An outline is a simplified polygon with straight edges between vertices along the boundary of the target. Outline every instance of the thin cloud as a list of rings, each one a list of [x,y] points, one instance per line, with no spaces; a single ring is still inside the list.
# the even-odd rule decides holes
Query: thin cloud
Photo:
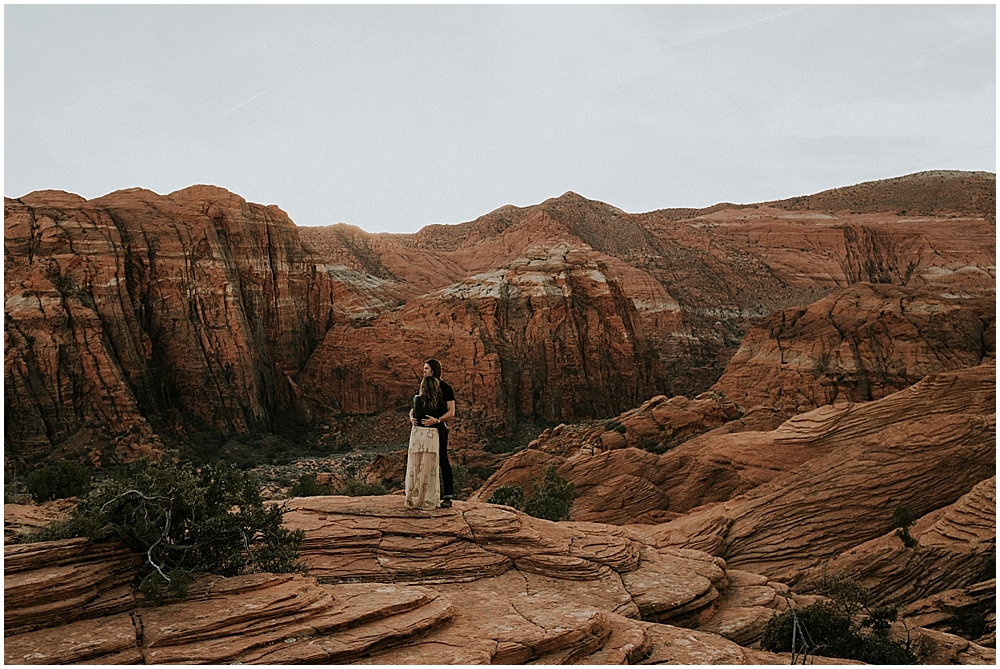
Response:
[[[812,8],[813,4],[791,10],[768,16],[735,26],[697,36],[670,44],[654,48],[654,51],[662,50],[704,39],[713,36],[740,29],[763,22]]]
[[[219,120],[220,119],[228,115],[249,103],[274,89],[279,84],[276,84],[263,91],[255,95],[224,113],[219,116]]]

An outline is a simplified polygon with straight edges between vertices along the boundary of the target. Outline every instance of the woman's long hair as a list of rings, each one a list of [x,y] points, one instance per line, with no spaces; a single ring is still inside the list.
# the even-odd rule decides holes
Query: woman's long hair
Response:
[[[443,402],[443,396],[441,390],[439,381],[432,376],[422,378],[419,389],[419,394],[423,399],[425,407],[428,411],[439,407]]]

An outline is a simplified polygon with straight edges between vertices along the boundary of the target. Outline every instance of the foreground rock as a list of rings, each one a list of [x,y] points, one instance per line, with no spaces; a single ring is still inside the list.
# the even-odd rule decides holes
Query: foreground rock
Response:
[[[458,502],[451,508],[419,513],[405,510],[401,495],[363,498],[322,497],[291,500],[288,525],[306,530],[302,554],[312,576],[254,574],[235,578],[203,577],[191,586],[188,599],[154,607],[135,594],[126,606],[99,609],[93,604],[120,587],[120,580],[86,574],[86,566],[102,560],[129,560],[115,547],[92,546],[77,540],[5,548],[6,664],[122,663],[410,664],[537,663],[665,663],[787,664],[788,656],[746,648],[759,638],[770,615],[787,607],[786,595],[798,607],[811,602],[762,576],[729,569],[725,562],[700,551],[653,547],[627,529],[589,523],[555,523],[531,518],[506,507]],[[939,640],[927,648],[964,648],[955,656],[964,661],[988,659],[988,651],[948,634],[934,632]],[[77,599],[59,597],[58,587],[68,568],[80,585]],[[47,618],[38,617],[35,602],[48,601]]]

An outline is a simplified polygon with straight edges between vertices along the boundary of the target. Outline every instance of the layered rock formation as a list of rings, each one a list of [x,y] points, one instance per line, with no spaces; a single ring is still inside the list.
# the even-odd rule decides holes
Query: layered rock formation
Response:
[[[872,403],[825,407],[793,418],[772,433],[744,434],[741,449],[732,444],[726,455],[729,463],[717,464],[719,453],[711,454],[709,441],[702,442],[705,462],[730,484],[720,486],[741,494],[716,499],[717,491],[703,493],[700,502],[719,502],[649,530],[655,545],[699,548],[726,559],[731,565],[794,583],[802,572],[893,529],[894,509],[908,505],[918,517],[949,505],[995,473],[995,367],[991,365],[932,376],[909,388]],[[688,481],[704,480],[706,472],[688,468]],[[681,447],[693,446],[706,435]]]
[[[697,550],[655,548],[627,529],[588,523],[553,523],[532,518],[505,507],[457,502],[452,509],[423,512],[406,511],[401,496],[359,498],[331,497],[293,500],[286,522],[307,532],[302,554],[310,576],[258,574],[225,579],[208,575],[193,582],[187,599],[153,607],[121,583],[130,577],[139,558],[112,546],[92,546],[78,539],[5,548],[5,662],[10,664],[115,663],[343,663],[374,664],[669,663],[788,664],[789,656],[750,649],[772,613],[813,601],[761,576],[729,568],[724,561]],[[938,631],[924,649],[938,658],[989,662],[996,652]],[[822,663],[845,663],[817,658]]]
[[[985,580],[989,559],[995,560],[996,518],[996,476],[978,484],[954,503],[926,514],[909,531],[917,544],[908,548],[893,531],[843,551],[819,567],[805,570],[796,580],[796,590],[806,591],[827,572],[844,574],[868,588],[878,597],[878,601],[913,604],[949,591]],[[927,607],[915,606],[914,612]]]
[[[50,454],[128,459],[139,453],[149,454],[162,447],[158,435],[180,437],[192,428],[227,433],[273,428],[277,414],[294,410],[297,391],[293,380],[333,321],[334,281],[304,254],[294,225],[280,209],[250,204],[220,188],[198,186],[164,196],[134,188],[89,201],[64,194],[44,192],[5,202],[5,459],[22,465]]]
[[[811,305],[777,311],[753,326],[713,389],[745,407],[764,405],[795,414],[844,399],[854,402],[875,400],[911,385],[933,372],[975,366],[995,358],[995,295],[980,286],[959,296],[949,292],[941,296],[927,287],[915,290],[895,286],[863,283],[835,291]],[[995,281],[989,274],[979,283]]]
[[[298,230],[279,208],[251,204],[222,189],[200,185],[163,196],[135,188],[91,200],[48,190],[5,201],[5,440],[8,466],[22,467],[48,455],[124,459],[202,434],[229,434],[278,429],[290,414],[326,423],[356,412],[392,418],[413,391],[421,359],[437,356],[457,390],[467,445],[514,434],[516,425],[607,418],[659,395],[697,395],[716,382],[752,325],[773,313],[751,337],[719,389],[738,404],[774,400],[791,412],[840,398],[878,397],[926,374],[977,363],[993,356],[995,272],[995,175],[934,172],[774,203],[632,214],[572,193],[529,207],[506,206],[460,226],[430,226],[413,235],[371,235],[345,225]]]

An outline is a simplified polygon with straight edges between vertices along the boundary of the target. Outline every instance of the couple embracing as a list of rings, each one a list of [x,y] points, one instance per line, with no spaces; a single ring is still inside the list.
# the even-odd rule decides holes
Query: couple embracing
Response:
[[[405,481],[405,507],[413,509],[446,508],[452,506],[453,488],[453,476],[447,453],[448,431],[447,421],[455,417],[455,396],[452,387],[441,379],[441,365],[436,359],[430,359],[425,362],[418,395],[414,396],[410,419],[412,425],[408,451]]]

